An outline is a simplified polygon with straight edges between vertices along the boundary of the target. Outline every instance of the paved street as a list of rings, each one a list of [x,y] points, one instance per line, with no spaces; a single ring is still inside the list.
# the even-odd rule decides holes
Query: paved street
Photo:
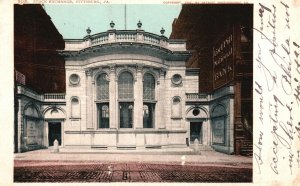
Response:
[[[204,152],[197,154],[187,153],[187,155],[183,155],[178,152],[170,152],[166,153],[158,152],[156,154],[138,153],[93,153],[95,152],[83,153],[68,152],[60,153],[52,153],[48,150],[33,151],[19,154],[15,154],[14,169],[14,181],[17,182],[252,182],[252,158],[238,156],[226,155],[212,151]]]

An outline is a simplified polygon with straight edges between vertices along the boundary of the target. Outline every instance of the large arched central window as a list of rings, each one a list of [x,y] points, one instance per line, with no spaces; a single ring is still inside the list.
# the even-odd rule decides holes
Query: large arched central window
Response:
[[[133,99],[133,76],[128,72],[124,72],[119,76],[118,83],[118,89],[119,99]]]
[[[134,96],[133,91],[133,77],[131,73],[127,72],[124,72],[120,74],[118,80],[118,90],[119,106],[120,112],[119,110],[120,120],[120,128],[132,128],[133,126],[133,107],[134,105],[133,100]]]
[[[96,87],[97,94],[96,99],[97,97],[98,104],[97,102],[98,118],[98,127],[101,128],[109,128],[109,83],[107,74],[103,73],[97,77],[96,81],[97,89]]]
[[[146,73],[143,78],[143,128],[153,128],[154,126],[154,119],[155,101],[155,79],[152,74]]]

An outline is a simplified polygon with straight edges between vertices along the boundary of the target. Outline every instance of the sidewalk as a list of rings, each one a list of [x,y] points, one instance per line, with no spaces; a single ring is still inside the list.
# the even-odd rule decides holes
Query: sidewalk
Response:
[[[246,164],[250,166],[252,163],[252,157],[248,157],[232,155],[229,155],[213,151],[201,151],[198,154],[189,149],[184,150],[180,149],[172,149],[164,150],[166,149],[144,150],[117,150],[113,151],[109,150],[81,149],[69,149],[61,148],[59,153],[53,153],[51,149],[45,149],[33,151],[22,153],[18,153],[14,154],[14,159],[17,160],[49,161],[85,161],[83,162],[92,161],[115,162],[145,162],[158,163],[199,164]]]

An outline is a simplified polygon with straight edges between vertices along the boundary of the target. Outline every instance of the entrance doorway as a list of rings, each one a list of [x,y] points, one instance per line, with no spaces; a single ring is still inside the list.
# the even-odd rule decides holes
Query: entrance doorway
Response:
[[[197,140],[198,138],[199,143],[202,144],[202,122],[190,122],[190,143],[193,144],[196,138]]]
[[[53,143],[56,138],[59,144],[60,146],[61,144],[61,123],[59,122],[52,122],[50,123],[49,124],[49,129],[48,138],[49,146],[53,146]]]

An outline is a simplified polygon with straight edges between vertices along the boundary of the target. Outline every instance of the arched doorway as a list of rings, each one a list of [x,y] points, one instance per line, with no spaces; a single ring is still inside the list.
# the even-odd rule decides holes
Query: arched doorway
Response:
[[[46,147],[50,147],[53,146],[54,141],[57,140],[60,146],[63,146],[63,140],[64,132],[63,126],[65,119],[65,113],[63,109],[62,108],[52,107],[53,108],[49,108],[45,109],[44,115],[45,117],[45,125],[44,132],[45,130],[44,142]]]
[[[199,121],[194,122],[196,121],[192,122],[190,122],[190,144],[193,144],[196,139],[198,140],[201,145],[202,143],[202,126],[203,122]]]
[[[196,106],[191,106],[187,109],[186,113],[186,117],[188,128],[188,134],[189,144],[194,144],[195,140],[197,139],[199,143],[205,146],[209,146],[210,144],[210,130],[211,130],[208,118],[207,109],[201,106],[195,105]]]
[[[52,146],[53,146],[55,140],[57,140],[60,146],[62,143],[62,133],[61,122],[57,121],[53,122],[52,120],[52,122],[48,122],[48,143],[49,147]]]

